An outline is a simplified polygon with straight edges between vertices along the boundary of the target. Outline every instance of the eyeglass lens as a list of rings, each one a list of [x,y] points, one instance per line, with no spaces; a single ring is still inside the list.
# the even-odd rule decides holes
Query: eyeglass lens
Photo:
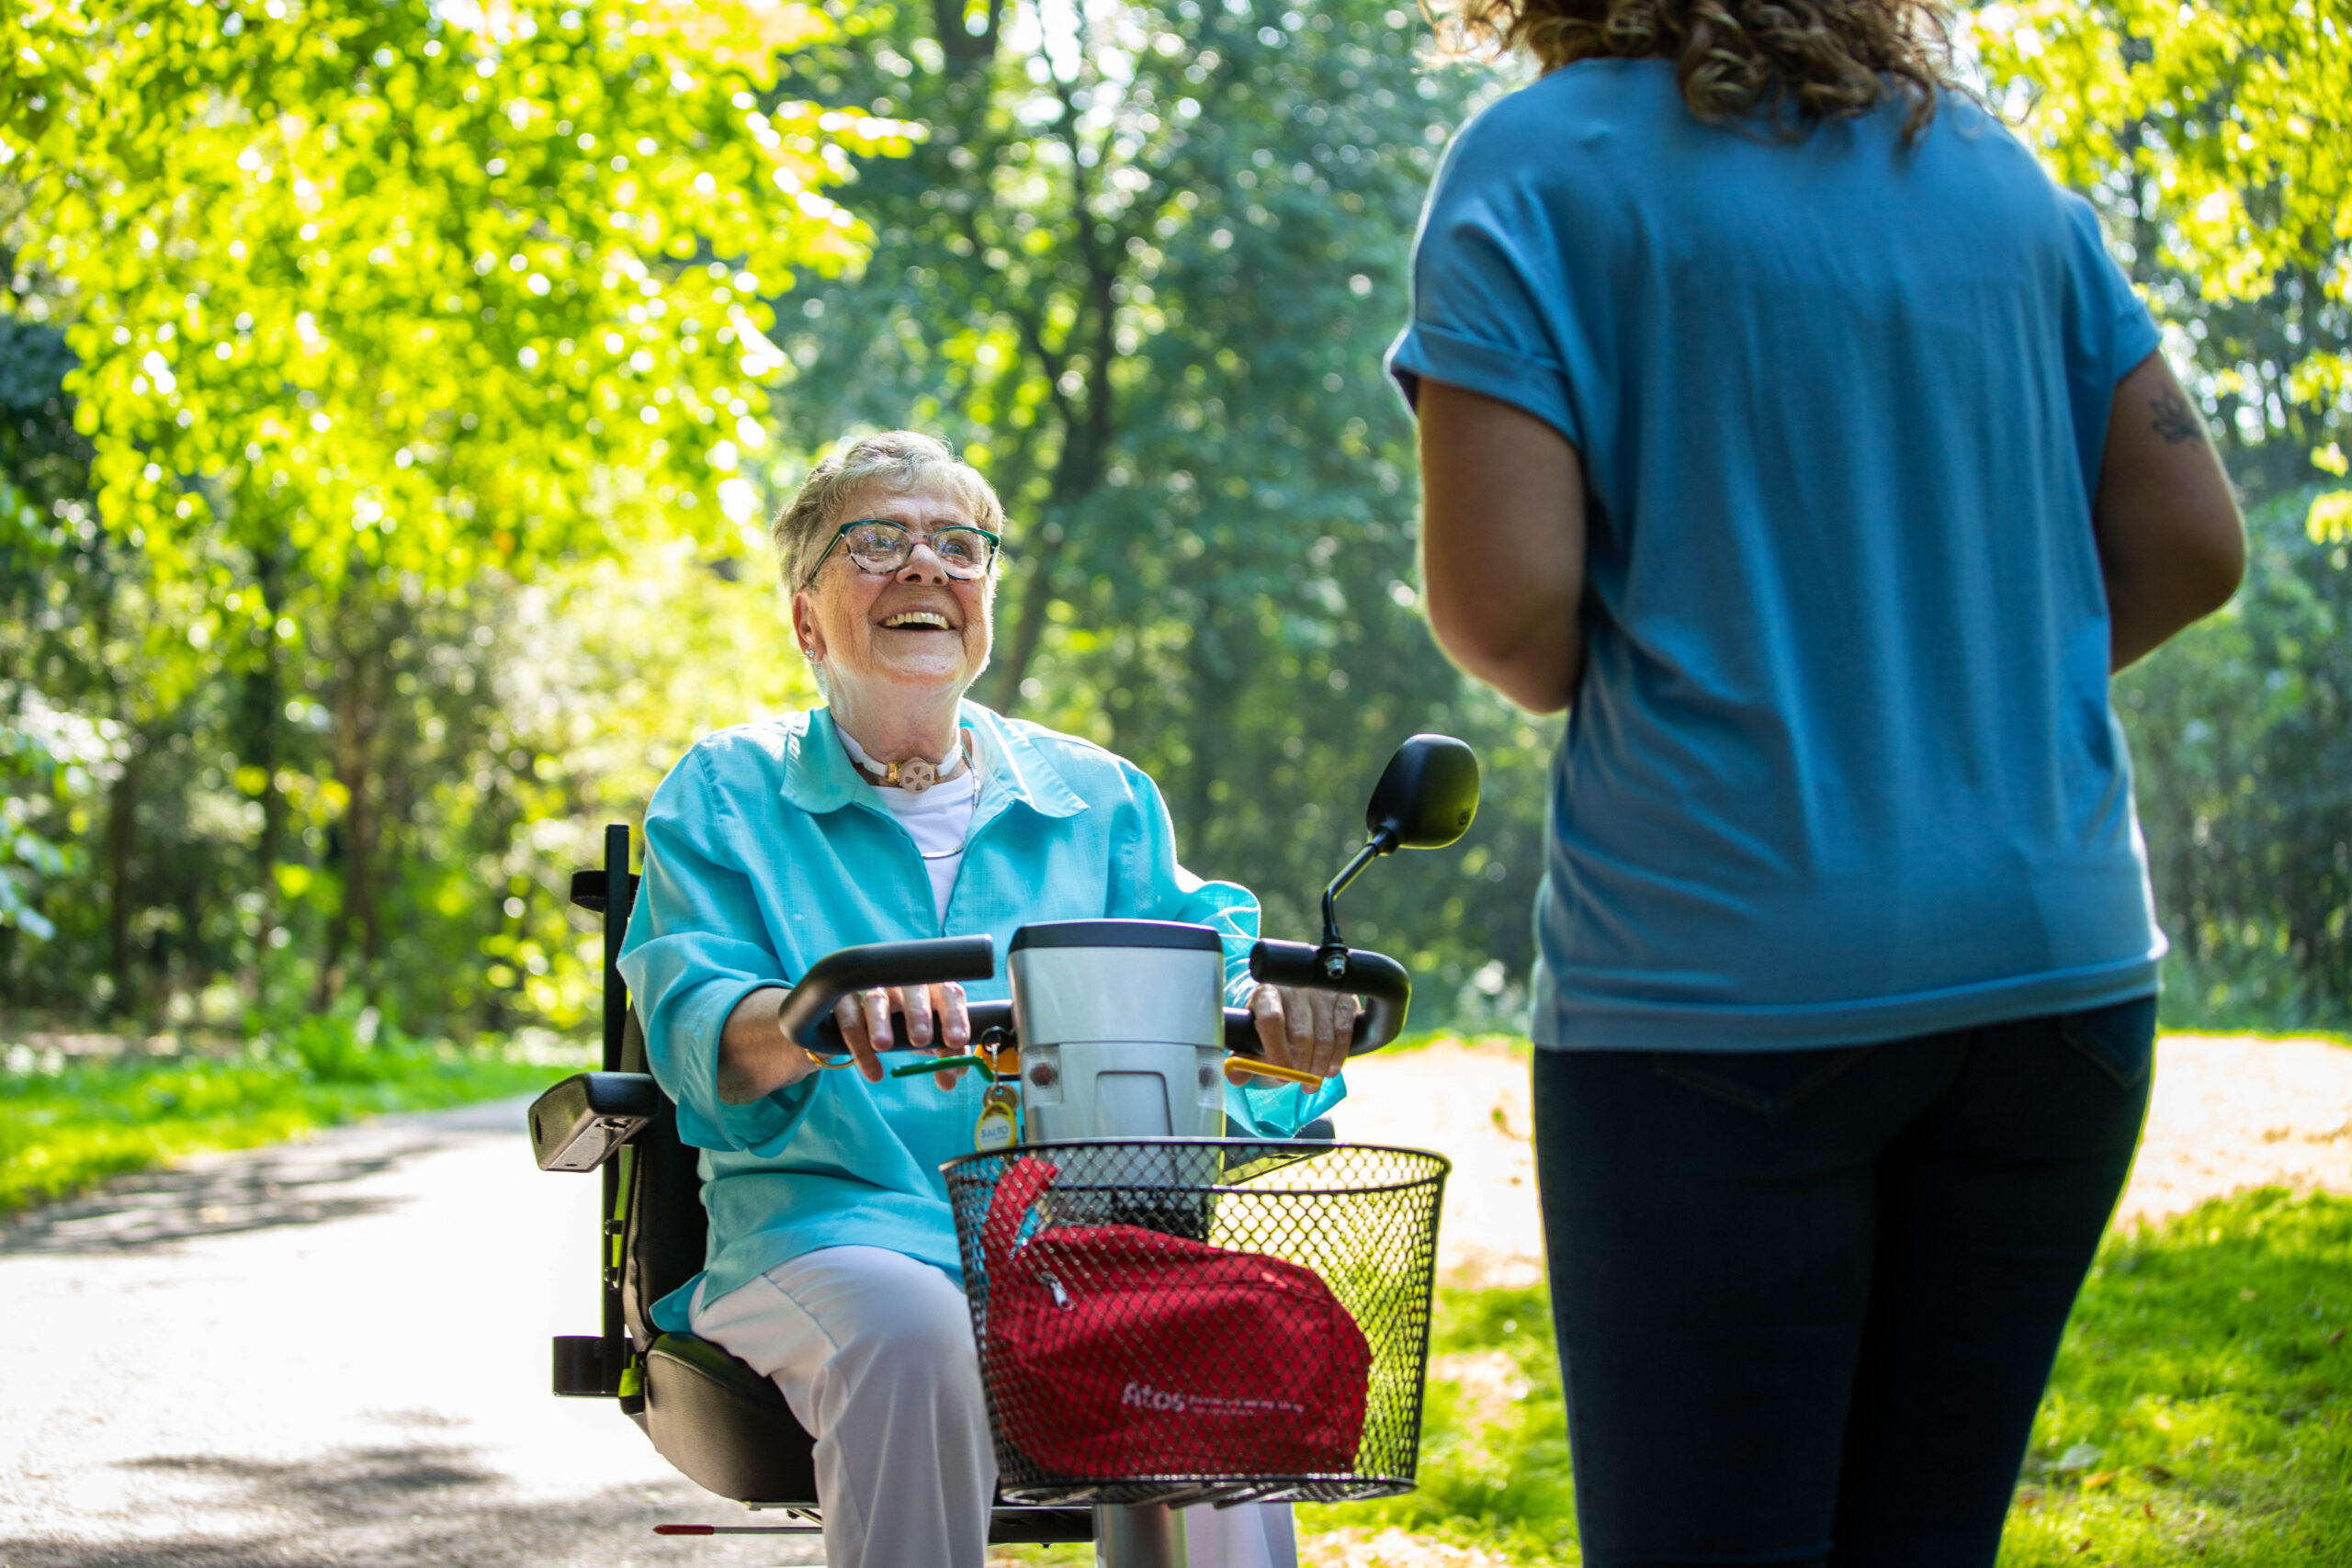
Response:
[[[874,574],[893,571],[903,566],[912,554],[916,537],[910,530],[894,523],[877,521],[856,524],[847,531],[842,541],[846,552],[860,568]],[[968,581],[985,574],[991,562],[995,547],[986,533],[976,528],[953,525],[932,532],[925,539],[949,576]]]

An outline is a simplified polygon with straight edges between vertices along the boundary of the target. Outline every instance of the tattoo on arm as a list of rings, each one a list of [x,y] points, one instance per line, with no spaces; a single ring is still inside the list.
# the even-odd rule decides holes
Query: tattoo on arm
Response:
[[[2177,391],[2168,389],[2149,402],[2155,414],[2151,428],[2168,445],[2177,445],[2203,437],[2203,427],[2198,416]]]

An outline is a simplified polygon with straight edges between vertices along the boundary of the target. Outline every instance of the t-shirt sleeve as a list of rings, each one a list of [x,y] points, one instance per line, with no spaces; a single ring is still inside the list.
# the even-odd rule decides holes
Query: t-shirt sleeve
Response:
[[[2115,389],[2120,380],[2160,345],[2161,335],[2149,311],[2106,246],[2095,209],[2085,200],[2069,193],[2064,197],[2068,222],[2067,330],[2068,386],[2086,493],[2096,495]]]
[[[1466,128],[1450,151],[1432,186],[1413,254],[1411,316],[1386,361],[1408,405],[1417,407],[1419,384],[1425,377],[1510,403],[1551,424],[1581,450],[1587,434],[1576,412],[1577,396],[1594,396],[1589,366],[1569,364],[1575,353],[1562,329],[1567,315],[1566,281],[1553,243],[1553,225],[1533,171],[1498,142],[1503,132],[1487,119]]]

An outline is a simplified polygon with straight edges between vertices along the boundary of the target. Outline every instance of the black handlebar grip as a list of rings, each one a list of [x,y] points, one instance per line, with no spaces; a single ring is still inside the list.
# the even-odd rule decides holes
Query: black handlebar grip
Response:
[[[984,1036],[992,1030],[1001,1030],[1010,1043],[1013,1033],[1013,1013],[1010,1001],[967,1002],[967,1010],[970,1024],[970,1049],[977,1049]],[[820,1021],[816,1031],[820,1043],[813,1048],[825,1056],[846,1055],[849,1047],[842,1035],[836,1017],[830,1011]],[[908,1049],[904,1010],[893,1008],[891,1015],[895,1049]],[[935,1037],[930,1049],[936,1049],[944,1043]]]
[[[1223,1009],[1225,1045],[1229,1054],[1248,1057],[1261,1057],[1264,1052],[1256,1031],[1254,1015],[1247,1009],[1227,1006]]]
[[[1305,943],[1264,939],[1252,946],[1250,974],[1261,983],[1363,997],[1367,1009],[1354,1025],[1349,1054],[1352,1056],[1381,1048],[1395,1040],[1404,1030],[1411,988],[1409,973],[1394,959],[1370,950],[1344,949],[1337,975],[1325,965],[1319,948]],[[1236,1033],[1228,1012],[1227,1044],[1233,1050]],[[1242,1054],[1259,1055],[1255,1048]]]
[[[820,1030],[842,998],[865,989],[991,978],[995,973],[992,938],[983,935],[857,945],[838,950],[813,964],[791,991],[778,1016],[786,1037],[808,1049],[824,1049]],[[843,1047],[836,1031],[830,1054],[838,1054]]]

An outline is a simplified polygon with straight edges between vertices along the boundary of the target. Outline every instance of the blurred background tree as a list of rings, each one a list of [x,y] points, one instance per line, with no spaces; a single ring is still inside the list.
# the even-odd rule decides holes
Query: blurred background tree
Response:
[[[515,644],[517,600],[616,559],[652,578],[673,546],[722,538],[711,454],[763,428],[762,292],[856,259],[864,231],[825,195],[857,152],[906,145],[905,127],[775,97],[775,61],[827,30],[821,16],[761,0],[477,13],[334,0],[88,7],[69,0],[12,8],[1,26],[0,260],[9,276],[4,655],[12,735],[55,756],[76,728],[95,732],[99,799],[17,810],[24,833],[82,841],[86,875],[53,886],[0,935],[9,1002],[142,1018],[240,976],[250,998],[323,1009],[352,978],[420,1019],[478,1023],[560,1004],[545,945],[565,929],[521,853],[550,817],[549,761],[514,688],[537,649]],[[676,608],[695,617],[708,591],[687,585]]]
[[[1341,0],[1317,5],[1049,2],[948,20],[933,8],[865,12],[861,28],[794,56],[786,89],[907,115],[927,129],[909,157],[861,160],[849,199],[876,234],[862,271],[803,282],[778,304],[777,340],[795,369],[778,405],[788,450],[812,449],[851,425],[921,424],[954,439],[995,477],[1016,523],[995,664],[976,694],[992,705],[1087,735],[1140,762],[1164,787],[1193,870],[1246,883],[1267,903],[1269,930],[1309,932],[1320,887],[1359,840],[1361,804],[1394,745],[1418,729],[1462,734],[1486,759],[1487,798],[1462,849],[1386,865],[1349,897],[1351,935],[1408,955],[1420,975],[1423,1019],[1512,1019],[1528,962],[1545,754],[1556,727],[1534,724],[1461,680],[1432,648],[1417,607],[1413,427],[1380,359],[1401,320],[1409,239],[1439,151],[1493,74],[1426,60],[1417,14],[1395,0]]]
[[[1546,732],[1462,682],[1430,648],[1414,610],[1410,426],[1380,370],[1421,189],[1482,76],[1419,67],[1419,19],[1390,6],[842,9],[632,4],[476,11],[271,2],[240,8],[38,6],[12,17],[0,197],[9,277],[3,711],[46,770],[15,786],[27,919],[0,935],[0,1000],[17,1010],[180,1021],[253,1001],[316,1010],[354,984],[414,1029],[575,1020],[594,977],[559,899],[602,820],[634,817],[667,762],[705,730],[810,698],[782,649],[762,515],[842,433],[904,423],[942,430],[994,476],[1014,513],[1014,556],[989,702],[1102,739],[1163,779],[1194,868],[1262,888],[1272,925],[1303,931],[1387,750],[1419,728],[1464,732],[1487,757],[1490,797],[1467,852],[1401,865],[1351,899],[1353,935],[1400,946],[1424,968],[1423,1020],[1510,1018],[1524,967]]]
[[[1408,955],[1422,976],[1416,1022],[1518,1022],[1549,748],[1557,734],[1466,684],[1431,650],[1417,608],[1412,428],[1379,363],[1402,317],[1412,224],[1445,139],[1507,76],[1430,62],[1419,12],[1384,0],[1056,0],[828,6],[644,0],[483,7],[339,0],[32,0],[0,19],[0,1010],[153,1026],[375,1003],[415,1031],[576,1023],[595,976],[560,894],[605,820],[633,818],[669,761],[707,729],[813,700],[786,645],[762,517],[843,434],[904,423],[939,431],[995,479],[1013,516],[996,663],[978,695],[1129,754],[1164,784],[1193,868],[1254,886],[1275,930],[1303,932],[1381,760],[1406,733],[1445,728],[1480,747],[1488,795],[1464,846],[1389,866],[1351,896],[1351,934]],[[2256,0],[2192,9],[2037,2],[1983,10],[1969,35],[1993,99],[2100,210],[2193,380],[2252,504],[2255,569],[2235,607],[2119,682],[2175,964],[2172,1021],[2343,1024],[2352,994],[2346,619],[2346,18]]]

